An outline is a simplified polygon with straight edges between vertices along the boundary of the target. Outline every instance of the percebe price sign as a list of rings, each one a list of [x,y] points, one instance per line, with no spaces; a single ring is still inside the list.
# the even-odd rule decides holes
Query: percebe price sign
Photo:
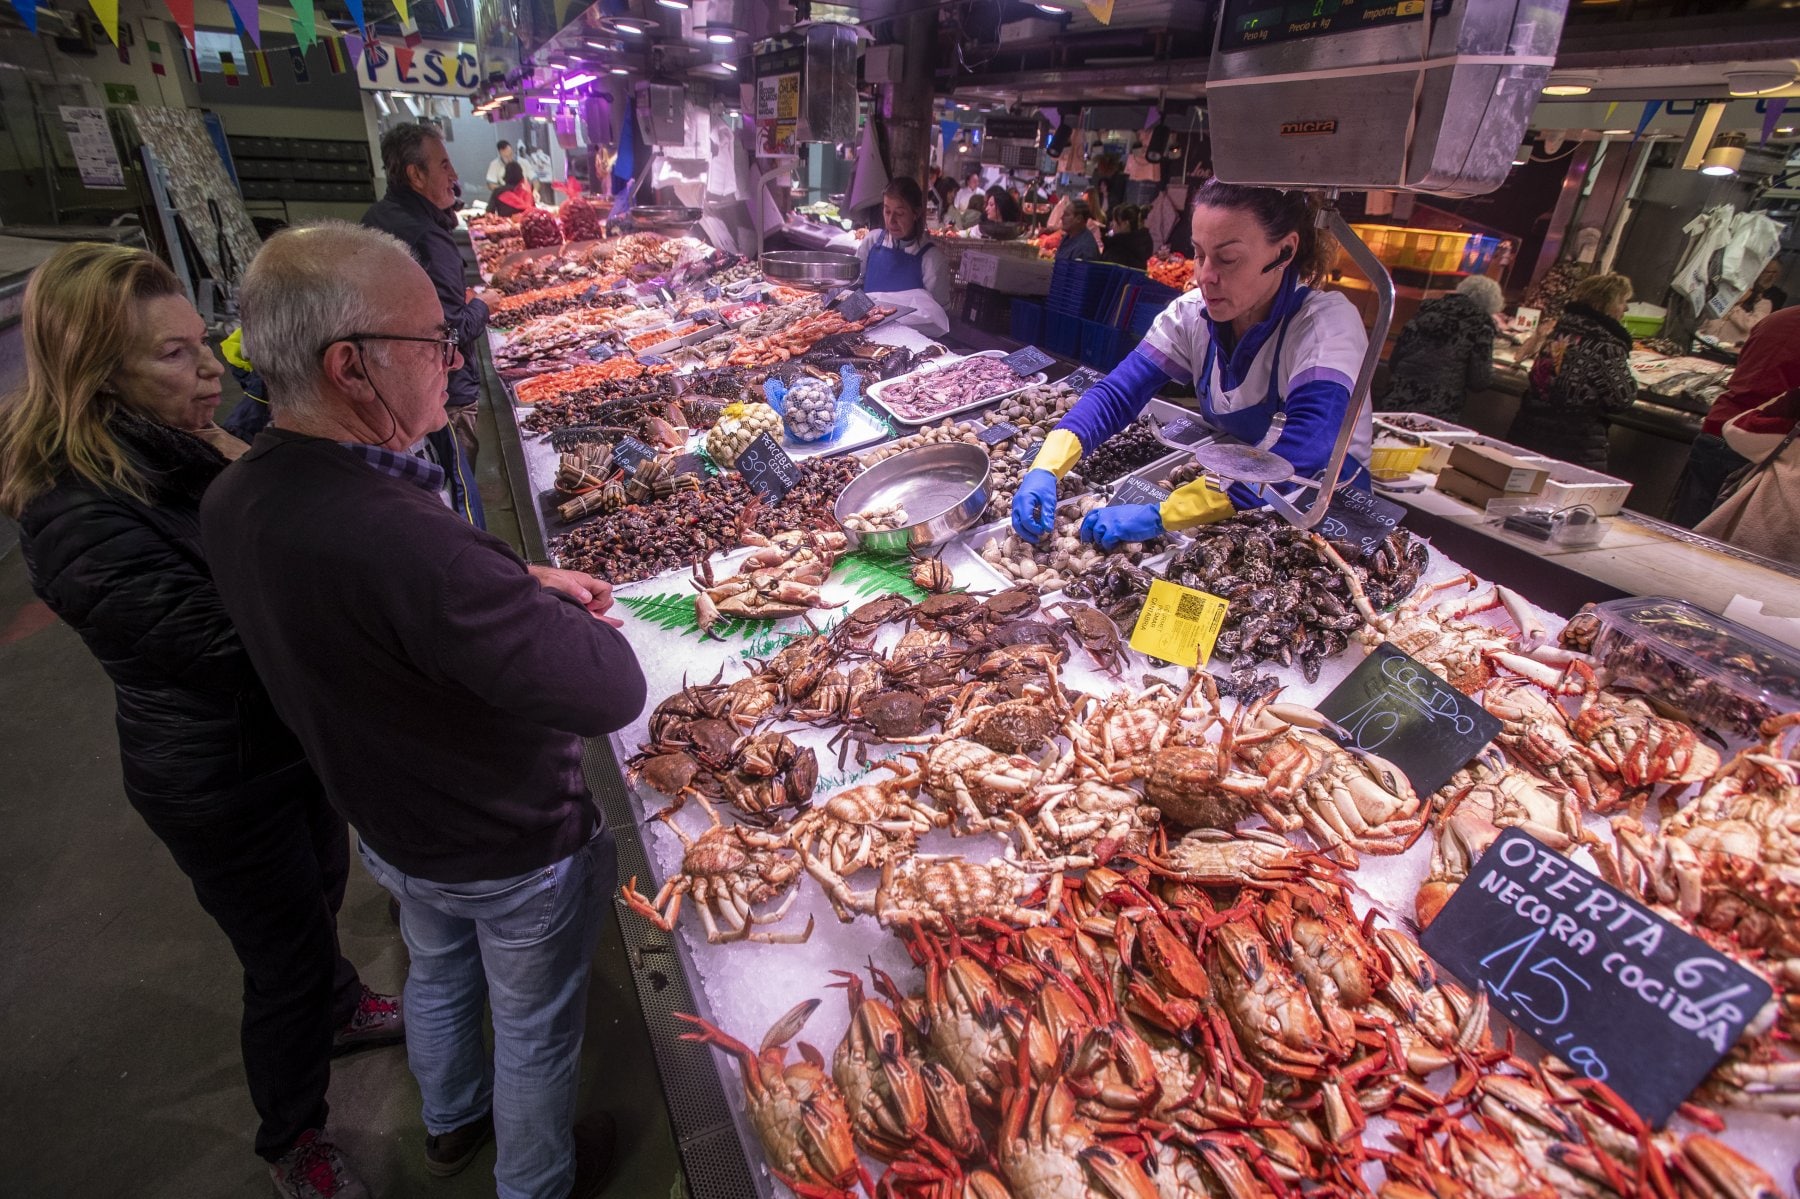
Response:
[[[1055,363],[1055,359],[1036,348],[1027,346],[1008,355],[1001,361],[1020,378],[1028,377]]]
[[[1730,1049],[1772,994],[1770,984],[1518,829],[1509,827],[1484,854],[1419,940],[1425,951],[1468,986],[1485,989],[1494,1005],[1542,1046],[1588,1078],[1605,1082],[1651,1124],[1659,1128]]]
[[[800,469],[767,432],[761,434],[739,453],[735,465],[749,488],[774,503],[780,500],[800,481]]]
[[[1130,647],[1149,656],[1191,669],[1208,661],[1229,603],[1217,596],[1158,579],[1153,581],[1129,641]]]
[[[1390,643],[1384,642],[1318,705],[1318,710],[1341,726],[1348,735],[1344,744],[1388,759],[1403,772],[1421,798],[1434,792],[1496,736],[1502,723],[1482,707]]]
[[[1351,547],[1360,559],[1373,554],[1404,518],[1406,510],[1400,505],[1352,487],[1343,487],[1338,489],[1315,531],[1332,543]]]

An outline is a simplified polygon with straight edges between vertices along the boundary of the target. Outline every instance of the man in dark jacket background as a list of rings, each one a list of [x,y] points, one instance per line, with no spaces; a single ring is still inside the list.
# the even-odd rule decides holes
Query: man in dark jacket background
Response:
[[[473,344],[487,329],[488,311],[485,302],[467,289],[465,264],[452,232],[456,228],[457,176],[440,135],[425,126],[408,122],[395,127],[382,137],[381,146],[387,193],[364,214],[361,224],[390,233],[404,244],[432,282],[449,328],[456,336],[465,361],[449,377],[448,421],[472,469],[480,449],[475,429],[477,405],[481,395],[481,375]]]
[[[448,512],[436,495],[436,469],[407,450],[443,422],[448,376],[459,363],[457,335],[440,310],[430,281],[395,239],[366,228],[330,222],[271,238],[250,267],[240,293],[247,353],[265,375],[274,422],[206,495],[201,522],[222,599],[279,712],[305,748],[331,799],[358,832],[364,865],[396,899],[411,963],[405,993],[409,1062],[422,1091],[428,1169],[446,1175],[465,1167],[492,1131],[498,1142],[495,1178],[502,1199],[556,1199],[593,1193],[610,1146],[610,1123],[591,1119],[578,1172],[575,1114],[585,1000],[593,951],[617,877],[612,845],[581,777],[581,739],[625,727],[642,711],[646,686],[632,650],[607,616],[611,588],[586,574],[527,566],[506,545]],[[491,1007],[495,1047],[491,1062],[482,1045],[483,1002]]]

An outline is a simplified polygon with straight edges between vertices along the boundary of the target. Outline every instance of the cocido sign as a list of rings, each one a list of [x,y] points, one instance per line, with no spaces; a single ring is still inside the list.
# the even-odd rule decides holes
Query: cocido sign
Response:
[[[475,91],[480,82],[479,63],[473,46],[465,43],[426,40],[411,50],[410,57],[397,52],[405,47],[369,45],[356,72],[363,90],[408,92],[425,94],[467,96]]]

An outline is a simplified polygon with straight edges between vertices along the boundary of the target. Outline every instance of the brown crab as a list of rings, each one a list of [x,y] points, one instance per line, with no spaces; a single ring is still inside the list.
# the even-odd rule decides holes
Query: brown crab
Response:
[[[1065,600],[1045,611],[1062,614],[1057,627],[1069,630],[1100,668],[1117,679],[1127,656],[1127,647],[1121,639],[1118,627],[1111,618],[1090,605]]]
[[[960,835],[1012,827],[1019,804],[1038,785],[1043,771],[1027,757],[1001,754],[973,740],[953,739],[939,743],[926,752],[905,754],[918,761],[924,789],[947,808],[953,808],[963,818],[953,832]]]

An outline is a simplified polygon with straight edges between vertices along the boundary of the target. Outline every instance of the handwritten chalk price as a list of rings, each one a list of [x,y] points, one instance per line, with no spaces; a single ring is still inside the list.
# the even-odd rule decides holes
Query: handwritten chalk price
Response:
[[[1183,447],[1192,446],[1208,436],[1208,428],[1187,416],[1177,416],[1162,424],[1157,431],[1158,437],[1166,443]]]
[[[615,465],[628,473],[635,470],[640,463],[654,459],[659,455],[657,450],[635,437],[626,436],[614,446],[612,456]]]
[[[1152,657],[1191,669],[1208,662],[1229,602],[1215,595],[1157,579],[1153,581],[1129,641],[1131,648]]]
[[[1359,560],[1372,555],[1397,528],[1407,512],[1402,506],[1352,487],[1339,487],[1315,531],[1341,549],[1348,548]]]
[[[1101,381],[1104,376],[1099,372],[1090,367],[1083,367],[1074,371],[1059,382],[1079,395],[1084,393]]]
[[[1037,348],[1028,346],[1005,356],[1002,361],[1018,377],[1025,378],[1037,373],[1054,364],[1056,360]]]
[[[1341,739],[1350,747],[1387,758],[1405,775],[1418,795],[1427,796],[1440,787],[1500,731],[1500,720],[1390,643],[1383,643],[1317,706],[1319,711],[1338,724],[1345,734]]]
[[[1169,490],[1141,478],[1129,477],[1117,484],[1105,506],[1150,505],[1159,505],[1170,496]]]
[[[767,432],[761,434],[740,452],[735,465],[749,488],[773,502],[781,500],[800,480],[800,469]]]
[[[838,313],[848,323],[858,322],[867,317],[874,307],[874,303],[865,292],[857,290],[844,295],[838,305]]]
[[[1019,427],[1011,422],[999,421],[988,425],[977,433],[977,440],[986,445],[994,445],[1018,435],[1020,431]]]

